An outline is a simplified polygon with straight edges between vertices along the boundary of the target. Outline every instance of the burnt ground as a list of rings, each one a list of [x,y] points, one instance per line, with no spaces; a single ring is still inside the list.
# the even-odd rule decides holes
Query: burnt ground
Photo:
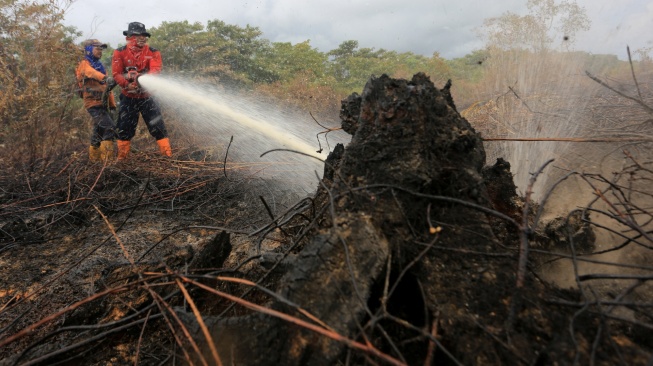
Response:
[[[231,261],[234,265],[253,254],[250,246],[259,240],[249,237],[255,228],[265,225],[270,219],[263,201],[268,196],[270,209],[282,210],[290,204],[281,197],[269,197],[271,189],[239,165],[204,161],[202,151],[180,151],[174,160],[163,160],[153,153],[141,151],[133,154],[129,162],[109,165],[89,164],[83,155],[37,167],[33,177],[20,177],[31,182],[28,186],[5,175],[3,202],[3,223],[0,242],[0,275],[2,307],[2,339],[15,333],[39,320],[111,287],[116,283],[131,282],[129,270],[132,260],[140,270],[148,269],[159,272],[167,268],[176,271],[186,267],[222,228],[231,228],[233,248]],[[3,359],[33,346],[32,353],[42,354],[80,336],[75,326],[97,325],[99,334],[103,332],[102,323],[123,317],[138,300],[129,297],[112,299],[108,296],[97,304],[81,306],[8,345],[0,347]],[[150,337],[151,356],[141,356],[141,364],[157,363],[169,353],[157,348],[170,346],[171,337]],[[119,344],[97,353],[96,362],[101,365],[115,358],[125,361]],[[267,239],[260,245],[268,251],[276,245],[274,239]],[[73,354],[85,350],[97,350],[97,344],[79,346]],[[79,360],[80,365],[95,363],[87,354]],[[38,340],[56,330],[60,335]],[[23,361],[35,358],[26,355]]]
[[[646,220],[623,220],[618,245],[637,245],[639,254],[608,277],[628,277],[630,285],[601,292],[586,284],[596,273],[577,275],[578,287],[564,288],[542,279],[541,267],[558,258],[578,263],[596,250],[596,226],[588,217],[594,206],[540,224],[538,205],[516,194],[509,163],[501,160],[487,167],[482,139],[458,113],[446,87],[440,91],[422,74],[409,81],[383,77],[372,80],[360,96],[355,93],[342,103],[342,128],[353,136],[350,144],[336,147],[325,164],[324,177],[315,194],[305,197],[280,195],[273,183],[263,182],[242,166],[206,159],[203,151],[181,150],[170,161],[140,150],[128,163],[91,165],[80,155],[51,162],[37,161],[27,167],[6,167],[0,199],[0,364],[124,365],[194,364],[281,365],[443,364],[448,365],[556,364],[645,365],[653,359],[653,320],[650,316],[651,242]],[[634,202],[638,186],[629,185],[632,194],[601,195],[616,207],[627,207],[633,218],[648,211]],[[650,165],[634,161],[623,176],[650,179]],[[618,182],[611,185],[618,193],[626,191]]]

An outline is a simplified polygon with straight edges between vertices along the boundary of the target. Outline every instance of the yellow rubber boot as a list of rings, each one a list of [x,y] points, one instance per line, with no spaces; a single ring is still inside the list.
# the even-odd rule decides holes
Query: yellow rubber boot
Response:
[[[117,154],[117,160],[119,161],[127,159],[130,149],[130,141],[126,140],[117,140],[118,153]]]
[[[157,140],[157,145],[158,143],[160,153],[165,156],[170,157],[172,156],[172,154],[169,139],[167,138],[162,138],[164,139]]]
[[[112,160],[114,156],[114,150],[113,141],[107,140],[106,141],[102,141],[99,150],[100,148],[101,159],[104,160]]]
[[[89,146],[89,160],[92,162],[97,162],[101,160],[101,153],[100,148],[96,147],[92,146]]]

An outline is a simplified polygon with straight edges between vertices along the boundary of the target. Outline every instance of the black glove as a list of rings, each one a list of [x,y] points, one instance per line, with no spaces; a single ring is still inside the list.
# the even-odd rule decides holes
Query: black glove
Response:
[[[107,88],[111,89],[116,86],[116,82],[111,76],[105,78],[105,81],[107,85]]]

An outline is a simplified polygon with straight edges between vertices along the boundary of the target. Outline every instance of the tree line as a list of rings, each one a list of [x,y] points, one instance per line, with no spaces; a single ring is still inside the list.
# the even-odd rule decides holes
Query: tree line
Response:
[[[379,75],[384,73],[400,77],[422,72],[429,74],[435,82],[452,77],[452,70],[448,62],[437,53],[427,57],[409,52],[399,52],[382,49],[360,47],[357,40],[343,41],[336,49],[326,52],[321,52],[307,41],[294,44],[287,42],[270,42],[258,27],[233,25],[217,19],[209,21],[204,25],[198,22],[192,23],[187,21],[165,22],[149,29],[151,35],[150,45],[160,50],[164,59],[166,72],[195,77],[217,78],[224,82],[248,86],[259,84],[290,83],[298,77],[309,78],[313,86],[328,85],[343,93],[359,91],[372,74]],[[103,59],[108,66],[112,52],[110,48]]]
[[[496,69],[496,63],[506,59],[505,54],[516,52],[534,54],[570,51],[576,33],[589,29],[589,21],[583,9],[570,0],[527,0],[529,14],[521,15],[508,12],[499,17],[487,19],[482,28],[487,47],[458,58],[446,59],[435,52],[429,57],[412,53],[363,47],[355,40],[345,40],[335,49],[323,53],[306,41],[294,44],[287,42],[272,42],[264,37],[260,28],[249,25],[242,27],[216,19],[203,24],[186,21],[164,22],[149,29],[152,36],[150,44],[162,51],[165,71],[191,78],[202,78],[275,93],[287,100],[301,100],[303,95],[314,96],[312,105],[305,106],[313,109],[319,96],[327,100],[323,104],[333,108],[333,103],[353,92],[360,92],[371,76],[385,74],[398,78],[409,78],[417,72],[425,72],[436,85],[443,85],[447,79],[453,79],[455,97],[460,104],[471,104],[479,94],[477,90]],[[83,55],[80,44],[82,34],[75,28],[65,25],[63,21],[66,10],[74,1],[45,2],[34,0],[7,0],[0,3],[0,117],[4,125],[21,120],[42,118],[44,113],[34,106],[62,106],[57,97],[66,98],[74,68]],[[602,63],[619,64],[615,56],[594,56],[584,53],[588,63],[596,63],[599,57]],[[110,66],[111,46],[105,53],[105,65]],[[39,110],[37,118],[28,117]],[[488,91],[484,97],[490,97],[494,91]]]

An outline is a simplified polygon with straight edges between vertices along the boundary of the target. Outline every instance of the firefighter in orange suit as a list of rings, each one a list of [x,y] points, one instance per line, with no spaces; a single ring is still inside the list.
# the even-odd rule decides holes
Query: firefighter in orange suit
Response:
[[[122,34],[126,36],[127,44],[115,50],[113,55],[112,68],[113,77],[117,84],[121,86],[119,115],[117,123],[117,132],[118,160],[123,160],[127,158],[130,150],[130,140],[134,137],[140,114],[145,122],[150,133],[156,140],[161,154],[168,157],[172,156],[169,140],[160,108],[152,96],[140,87],[137,80],[141,75],[161,73],[162,65],[162,59],[159,51],[146,45],[150,34],[146,30],[144,23],[132,22]]]
[[[114,97],[110,92],[114,82],[112,78],[107,76],[106,69],[100,60],[103,51],[108,46],[95,39],[90,39],[83,42],[84,52],[84,58],[79,64],[76,70],[76,77],[80,95],[83,99],[84,107],[91,116],[93,123],[89,153],[89,159],[94,162],[113,158],[113,141],[115,137],[115,123],[108,110],[116,110],[116,105]]]

